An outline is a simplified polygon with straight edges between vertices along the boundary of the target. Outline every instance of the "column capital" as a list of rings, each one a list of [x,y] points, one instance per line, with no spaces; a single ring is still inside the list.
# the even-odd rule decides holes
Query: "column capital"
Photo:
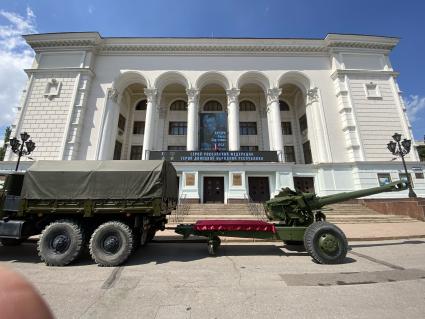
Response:
[[[157,96],[157,89],[153,88],[146,88],[145,87],[144,92],[147,98],[147,102],[154,103]]]
[[[107,98],[115,103],[119,103],[118,102],[120,98],[120,94],[117,89],[113,88],[109,89],[108,88],[107,94]]]
[[[319,97],[318,87],[313,87],[315,88],[308,89],[306,94],[307,98],[307,103],[305,104],[310,104],[318,101]]]
[[[279,97],[282,91],[282,89],[278,88],[267,89],[267,100],[268,104],[275,102],[279,102]]]
[[[228,100],[228,104],[233,103],[237,103],[237,100],[240,93],[240,90],[235,88],[230,89],[226,90]]]
[[[188,103],[196,103],[197,100],[199,96],[199,90],[195,89],[186,89],[186,93],[188,97]]]

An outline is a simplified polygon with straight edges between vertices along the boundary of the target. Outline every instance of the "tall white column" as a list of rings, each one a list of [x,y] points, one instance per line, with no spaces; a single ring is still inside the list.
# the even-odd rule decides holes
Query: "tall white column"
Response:
[[[143,150],[142,159],[145,160],[149,158],[148,151],[152,150],[152,145],[154,129],[156,124],[154,121],[155,112],[156,104],[157,90],[150,88],[151,89],[145,88],[144,92],[147,98],[147,105],[145,122],[145,126],[143,144]]]
[[[239,135],[240,137],[239,126],[239,107],[238,98],[240,90],[234,88],[227,91],[228,105],[227,109],[228,111],[228,136],[229,140],[228,149],[231,151],[235,151],[240,150],[240,140]]]
[[[267,96],[267,115],[268,121],[271,125],[271,129],[269,131],[269,140],[272,141],[271,145],[273,145],[272,150],[278,151],[280,155],[280,159],[282,162],[284,158],[283,151],[283,141],[281,124],[280,111],[279,100],[279,96],[281,93],[281,89],[279,88],[268,89]]]
[[[198,101],[199,91],[195,89],[187,89],[186,91],[188,98],[188,105],[187,128],[187,144],[186,149],[189,151],[193,151],[198,149],[198,137],[199,133],[198,122]]]
[[[115,89],[109,89],[107,95],[107,102],[105,107],[103,124],[102,125],[102,130],[100,136],[100,144],[97,158],[100,160],[109,160],[113,159],[113,154],[118,127],[119,109],[120,111],[119,102],[119,92]]]

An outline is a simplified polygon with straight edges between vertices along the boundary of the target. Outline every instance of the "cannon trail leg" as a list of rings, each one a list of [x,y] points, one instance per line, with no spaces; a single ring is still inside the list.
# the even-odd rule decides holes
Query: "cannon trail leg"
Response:
[[[217,236],[210,236],[208,240],[208,251],[209,255],[214,256],[217,254],[217,251],[221,243],[221,241],[219,237]]]

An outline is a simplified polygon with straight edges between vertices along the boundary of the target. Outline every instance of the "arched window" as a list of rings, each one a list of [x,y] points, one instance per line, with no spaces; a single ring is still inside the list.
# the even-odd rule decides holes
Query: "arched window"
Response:
[[[215,100],[210,100],[212,101],[208,101],[204,106],[204,111],[222,111],[223,109],[221,103]]]
[[[240,107],[240,111],[255,111],[256,109],[255,104],[250,101],[246,100],[242,101],[241,101],[239,105]]]
[[[170,109],[172,111],[187,111],[187,102],[183,100],[176,100],[171,104]]]
[[[279,101],[280,111],[288,111],[290,110],[289,106],[285,101],[281,100]]]
[[[147,100],[142,100],[138,102],[135,109],[138,111],[142,111],[146,110],[147,106]]]

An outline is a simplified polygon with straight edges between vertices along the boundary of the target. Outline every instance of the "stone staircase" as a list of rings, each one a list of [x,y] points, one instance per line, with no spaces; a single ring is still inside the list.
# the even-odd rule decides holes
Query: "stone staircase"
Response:
[[[169,220],[168,227],[172,227],[177,224],[184,223],[193,223],[201,219],[250,219],[254,220],[266,217],[262,213],[262,204],[241,204],[186,204],[185,208],[179,212],[177,217],[175,214],[169,215]],[[342,203],[340,204],[327,205],[327,209],[333,209],[323,211],[327,217],[327,221],[338,224],[352,224],[375,223],[411,223],[420,221],[406,216],[396,215],[389,215],[381,214],[358,203]]]
[[[342,203],[338,204],[329,205],[325,208],[333,210],[324,210],[323,212],[327,217],[327,221],[337,224],[352,224],[375,223],[393,223],[420,222],[419,220],[411,218],[407,216],[399,215],[390,215],[382,214],[371,209],[366,207],[359,203]]]

